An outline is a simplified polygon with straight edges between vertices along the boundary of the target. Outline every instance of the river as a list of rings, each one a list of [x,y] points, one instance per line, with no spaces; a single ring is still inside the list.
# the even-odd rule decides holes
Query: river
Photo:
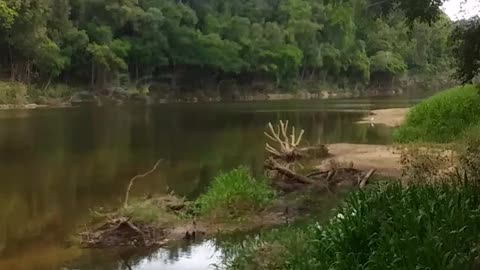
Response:
[[[187,269],[200,270],[209,269],[209,264],[218,262],[221,253],[210,241],[188,245],[180,243],[152,253],[133,256],[129,253],[89,251],[68,247],[68,238],[86,223],[92,208],[114,206],[120,204],[130,177],[149,169],[159,159],[164,159],[157,172],[137,182],[131,196],[172,192],[192,198],[204,191],[210,179],[220,171],[243,165],[250,166],[255,173],[261,173],[264,156],[264,130],[267,122],[287,119],[293,124],[306,130],[305,143],[310,144],[344,142],[374,144],[387,144],[391,142],[391,129],[380,125],[359,125],[354,123],[371,109],[408,106],[418,100],[396,98],[371,100],[363,99],[316,101],[290,101],[220,104],[170,104],[149,106],[92,107],[6,111],[0,111],[0,270],[110,269],[114,270],[127,269],[143,270],[156,269]]]

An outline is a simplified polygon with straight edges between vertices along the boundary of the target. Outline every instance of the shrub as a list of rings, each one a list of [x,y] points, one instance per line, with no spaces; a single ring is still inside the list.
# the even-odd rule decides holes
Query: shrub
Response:
[[[449,142],[455,139],[466,130],[480,123],[480,95],[478,90],[475,86],[469,85],[467,86],[454,88],[440,93],[413,107],[407,116],[406,121],[394,134],[394,138],[399,142],[403,143],[410,142],[438,142],[440,143]]]
[[[0,82],[0,104],[24,104],[28,101],[26,101],[27,91],[27,87],[25,84],[13,82]]]
[[[405,187],[397,182],[352,194],[338,210],[337,215],[323,226],[317,224],[301,229],[287,229],[283,232],[273,232],[266,237],[252,238],[226,252],[225,264],[231,269],[266,269],[260,267],[274,265],[276,269],[346,269],[438,269],[478,269],[479,265],[477,257],[480,253],[480,186],[473,182],[456,181],[452,184],[415,184]],[[275,254],[272,264],[267,261],[270,257],[265,254],[265,249],[269,250],[273,245]]]
[[[76,90],[73,88],[63,84],[54,84],[45,89],[42,89],[34,87],[30,87],[28,90],[28,96],[32,102],[41,103],[45,103],[51,99],[66,99],[73,95]]]
[[[198,208],[198,214],[216,217],[240,217],[244,212],[257,211],[267,206],[273,200],[274,192],[265,179],[256,179],[252,177],[248,169],[243,166],[226,173],[222,173],[214,178],[206,193],[199,197],[196,201]]]

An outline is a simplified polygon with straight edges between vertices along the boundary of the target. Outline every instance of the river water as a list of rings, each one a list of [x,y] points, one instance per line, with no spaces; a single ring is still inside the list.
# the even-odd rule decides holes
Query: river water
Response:
[[[221,253],[210,241],[187,245],[181,243],[144,255],[124,253],[78,250],[65,244],[74,231],[87,222],[90,209],[102,206],[115,206],[120,204],[129,180],[132,176],[148,170],[159,158],[164,160],[156,172],[135,185],[131,195],[160,194],[172,191],[193,198],[204,191],[210,179],[220,171],[243,165],[250,166],[256,174],[262,171],[265,139],[263,133],[267,122],[287,119],[297,127],[306,129],[305,143],[310,144],[342,142],[376,144],[387,144],[391,142],[391,129],[378,125],[359,125],[354,123],[371,109],[408,106],[418,100],[396,98],[371,100],[363,99],[319,101],[290,101],[220,104],[174,104],[150,106],[88,107],[10,111],[0,111],[0,270],[108,269],[117,270],[184,269],[203,270],[219,260]]]

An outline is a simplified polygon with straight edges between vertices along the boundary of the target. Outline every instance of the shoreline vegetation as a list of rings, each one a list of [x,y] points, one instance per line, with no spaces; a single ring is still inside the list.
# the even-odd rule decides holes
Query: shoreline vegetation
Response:
[[[91,104],[99,106],[106,105],[120,105],[128,103],[156,104],[173,103],[213,103],[231,101],[235,101],[239,102],[246,101],[305,100],[340,99],[344,98],[377,97],[393,96],[402,95],[404,90],[372,90],[368,91],[342,90],[329,91],[325,90],[312,92],[304,90],[289,93],[279,92],[260,92],[224,97],[217,95],[213,95],[209,96],[198,92],[196,95],[188,94],[181,96],[158,96],[151,93],[143,94],[137,91],[117,90],[105,93],[85,91],[65,85],[55,85],[43,90],[39,89],[34,86],[28,86],[20,83],[0,82],[0,110],[26,109],[49,108],[61,108],[74,106],[84,104]],[[386,122],[393,112],[386,111],[379,114],[386,114]],[[373,123],[390,125],[380,119]],[[364,119],[365,122],[371,123],[370,119]],[[402,112],[398,111],[399,117]]]

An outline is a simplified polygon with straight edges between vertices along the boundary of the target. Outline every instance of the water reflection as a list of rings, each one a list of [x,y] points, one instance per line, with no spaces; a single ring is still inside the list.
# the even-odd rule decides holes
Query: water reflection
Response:
[[[181,250],[172,258],[170,250],[161,250],[150,258],[145,258],[132,269],[143,270],[154,270],[158,269],[173,270],[189,270],[195,267],[195,269],[202,270],[213,269],[215,264],[219,264],[221,261],[221,251],[217,250],[213,242],[209,241],[202,242],[204,243],[191,245],[187,249]]]
[[[390,129],[382,126],[357,125],[353,123],[371,108],[389,107],[384,101],[369,103],[351,100],[330,102],[276,102],[264,103],[173,105],[146,107],[78,108],[57,110],[9,111],[0,111],[0,244],[0,269],[23,270],[57,269],[62,262],[74,256],[79,252],[65,252],[61,245],[68,236],[86,221],[90,208],[103,205],[114,206],[119,204],[129,179],[136,174],[147,170],[160,158],[165,159],[156,173],[138,182],[132,192],[133,196],[148,193],[163,193],[172,190],[179,194],[194,197],[203,191],[211,178],[218,172],[243,164],[249,165],[256,173],[261,173],[264,156],[264,140],[263,131],[267,122],[288,119],[293,124],[306,130],[305,139],[308,144],[342,142],[386,144],[390,142]],[[356,109],[345,113],[345,108]]]
[[[215,265],[220,265],[222,258],[222,251],[216,247],[214,241],[206,240],[195,243],[179,242],[167,248],[160,249],[151,253],[146,252],[138,254],[131,251],[115,251],[108,255],[104,252],[96,251],[92,251],[82,257],[81,260],[73,262],[71,266],[64,268],[66,269],[89,270],[186,270],[203,270],[218,269]]]

